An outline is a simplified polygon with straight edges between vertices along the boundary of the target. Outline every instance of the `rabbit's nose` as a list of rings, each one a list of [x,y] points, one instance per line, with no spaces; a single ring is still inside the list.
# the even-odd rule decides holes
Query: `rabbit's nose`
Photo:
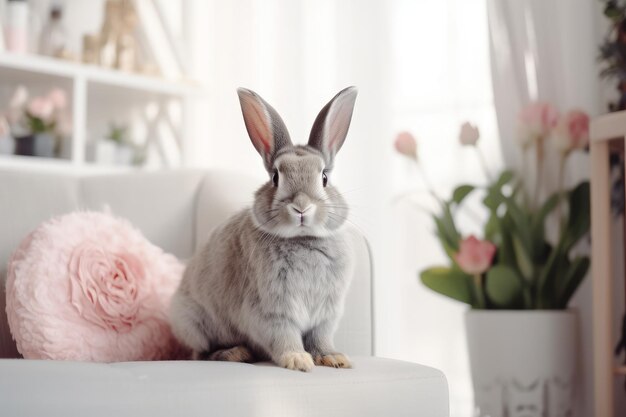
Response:
[[[314,205],[310,204],[304,208],[301,208],[301,206],[297,206],[293,204],[290,204],[290,209],[294,212],[299,215],[303,215],[313,207],[313,206]]]

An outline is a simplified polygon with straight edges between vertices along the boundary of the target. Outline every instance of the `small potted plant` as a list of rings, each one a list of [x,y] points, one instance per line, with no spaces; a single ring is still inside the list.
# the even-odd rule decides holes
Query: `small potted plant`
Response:
[[[65,92],[57,88],[52,89],[45,95],[37,96],[29,99],[28,92],[25,87],[19,86],[14,93],[10,101],[6,115],[12,134],[15,139],[15,155],[53,157],[61,152],[62,138],[68,134],[68,122],[65,112],[67,101]]]
[[[476,415],[498,417],[524,414],[550,417],[570,414],[575,404],[578,357],[578,318],[576,312],[568,308],[568,303],[587,273],[590,262],[588,256],[576,255],[575,247],[587,235],[590,224],[589,183],[585,181],[570,189],[563,189],[563,174],[568,158],[574,151],[585,148],[588,143],[589,118],[583,111],[573,110],[561,117],[554,107],[546,103],[533,103],[522,111],[519,118],[520,146],[524,156],[531,152],[535,155],[537,173],[534,188],[524,182],[524,172],[505,171],[485,185],[463,184],[456,187],[449,198],[443,198],[431,188],[430,192],[437,201],[440,211],[432,215],[437,236],[448,259],[448,264],[429,268],[420,273],[421,282],[433,291],[466,304],[470,307],[465,317],[467,337],[475,396]],[[455,215],[464,208],[467,196],[479,192],[486,217],[481,236],[462,236],[455,221]],[[546,152],[548,146],[552,146],[559,166],[559,189],[541,202],[539,189],[545,175],[543,166],[548,163]],[[461,144],[475,148],[485,171],[487,167],[477,145],[479,138],[478,128],[466,123],[462,127],[459,137]],[[407,132],[398,135],[395,145],[398,151],[418,164],[415,139]]]
[[[138,158],[138,153],[136,148],[129,137],[129,128],[127,125],[110,122],[107,132],[103,139],[99,140],[92,145],[94,148],[94,161],[101,164],[128,166],[139,163]]]

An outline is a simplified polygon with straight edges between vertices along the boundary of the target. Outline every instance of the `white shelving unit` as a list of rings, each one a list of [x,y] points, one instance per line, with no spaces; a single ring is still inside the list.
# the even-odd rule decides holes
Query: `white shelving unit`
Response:
[[[119,117],[132,114],[145,125],[145,134],[146,146],[154,146],[161,155],[165,166],[180,165],[184,164],[185,130],[185,111],[192,101],[205,96],[205,89],[191,81],[176,81],[130,73],[36,55],[28,55],[0,52],[0,91],[4,91],[7,96],[19,83],[35,91],[57,86],[65,89],[71,99],[72,126],[71,149],[69,159],[7,156],[0,157],[0,166],[21,167],[19,166],[84,167],[91,166],[86,159],[88,139],[95,140],[93,132],[101,130],[107,119],[107,113],[115,114]],[[167,160],[166,151],[159,138],[163,133],[163,126],[168,128],[170,139],[173,138],[178,148],[178,160],[173,162]],[[171,115],[171,103],[177,103],[180,117],[174,121]],[[151,105],[152,118],[145,116],[141,110]],[[0,102],[0,111],[5,103]]]

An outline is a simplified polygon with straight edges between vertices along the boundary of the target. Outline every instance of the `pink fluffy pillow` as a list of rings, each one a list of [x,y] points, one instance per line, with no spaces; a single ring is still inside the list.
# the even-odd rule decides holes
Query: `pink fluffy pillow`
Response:
[[[167,313],[169,301],[181,278],[184,267],[174,256],[165,253],[145,239],[141,233],[127,222],[105,213],[93,212],[76,212],[49,220],[41,225],[24,240],[9,261],[6,289],[7,298],[6,309],[9,325],[19,351],[25,358],[92,361],[102,362],[165,359],[173,357],[178,349],[170,330]]]

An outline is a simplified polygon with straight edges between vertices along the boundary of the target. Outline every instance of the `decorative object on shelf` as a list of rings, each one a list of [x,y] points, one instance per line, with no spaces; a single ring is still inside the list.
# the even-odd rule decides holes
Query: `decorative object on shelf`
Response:
[[[60,58],[68,58],[70,54],[67,48],[67,33],[62,21],[63,11],[61,4],[53,4],[50,8],[49,18],[41,32],[39,46],[39,53],[45,55]]]
[[[96,65],[99,63],[99,50],[100,38],[96,35],[91,34],[83,35],[83,40],[82,61],[87,64],[91,64]]]
[[[83,62],[98,64],[104,67],[117,69],[129,72],[139,72],[155,76],[154,65],[141,61],[139,45],[136,35],[138,23],[138,17],[134,4],[129,0],[106,0],[104,17],[100,34],[96,35],[85,35],[83,39]]]
[[[110,123],[107,135],[102,139],[91,144],[93,157],[94,162],[105,165],[119,165],[124,166],[139,165],[143,162],[139,157],[139,152],[130,139],[128,134],[129,128],[127,125]]]
[[[13,137],[11,135],[8,123],[4,116],[0,116],[0,155],[12,155],[15,150],[15,145]]]
[[[162,11],[157,3],[151,1],[131,0],[139,18],[139,32],[141,44],[146,46],[146,51],[155,62],[156,66],[148,62],[142,65],[142,72],[147,74],[151,72],[157,71],[167,78],[172,79],[181,79],[184,75],[185,66],[181,56],[176,53],[177,49],[174,41],[164,22],[166,22],[162,15]]]
[[[121,10],[120,9],[121,5],[120,1],[111,0],[107,0],[105,4],[105,13],[101,31],[99,37],[100,44],[99,46],[98,61],[99,65],[109,68],[114,68],[115,66],[117,54],[117,43],[119,35],[121,22],[120,15]]]
[[[536,182],[530,193],[523,180],[528,169],[525,161],[522,173],[504,171],[494,179],[478,147],[479,135],[478,129],[468,124],[462,126],[459,140],[462,145],[474,147],[489,183],[485,187],[466,184],[457,186],[448,200],[435,192],[419,162],[416,140],[407,131],[397,136],[395,148],[419,166],[430,192],[442,211],[433,215],[437,235],[451,265],[428,268],[421,272],[421,280],[425,286],[441,294],[470,305],[472,309],[466,315],[468,342],[478,416],[504,417],[510,414],[511,406],[534,411],[530,414],[550,417],[564,415],[543,406],[561,408],[575,403],[578,322],[575,312],[566,310],[570,299],[586,275],[590,262],[588,256],[574,256],[574,248],[587,235],[590,225],[589,182],[583,182],[570,189],[564,189],[564,171],[568,158],[573,152],[586,148],[589,140],[589,118],[583,111],[573,110],[562,116],[550,104],[537,102],[525,107],[519,115],[518,141],[526,161],[527,152],[534,152],[537,158]],[[487,215],[482,238],[462,236],[455,221],[455,214],[462,209],[467,196],[480,194]],[[559,164],[558,190],[541,202],[539,190],[544,176],[543,166],[549,163]],[[548,160],[547,146],[557,151],[558,161]],[[555,338],[550,329],[557,329],[562,339]],[[482,366],[486,358],[492,358],[492,366]],[[526,310],[558,310],[532,313]],[[566,391],[557,395],[552,391],[560,389]],[[555,224],[546,224],[548,219],[555,219]],[[557,366],[544,365],[552,360]]]
[[[27,53],[29,44],[29,6],[27,0],[9,0],[6,8],[5,31],[5,37],[6,47],[8,51],[16,53]]]
[[[69,122],[65,111],[67,104],[66,94],[63,90],[56,88],[52,89],[45,95],[28,98],[28,92],[25,87],[19,86],[14,93],[9,105],[6,115],[11,131],[16,142],[15,155],[53,157],[59,154],[62,145],[61,140],[69,135]]]
[[[137,14],[133,5],[130,1],[122,1],[120,12],[120,26],[119,35],[117,41],[117,49],[115,67],[121,70],[131,72],[140,70],[138,58],[138,43],[135,34],[137,27],[138,19]]]
[[[119,165],[129,166],[133,164],[135,157],[135,151],[134,147],[129,139],[128,134],[129,128],[125,125],[118,125],[111,123],[108,134],[106,139],[113,142],[115,145],[115,163]]]

